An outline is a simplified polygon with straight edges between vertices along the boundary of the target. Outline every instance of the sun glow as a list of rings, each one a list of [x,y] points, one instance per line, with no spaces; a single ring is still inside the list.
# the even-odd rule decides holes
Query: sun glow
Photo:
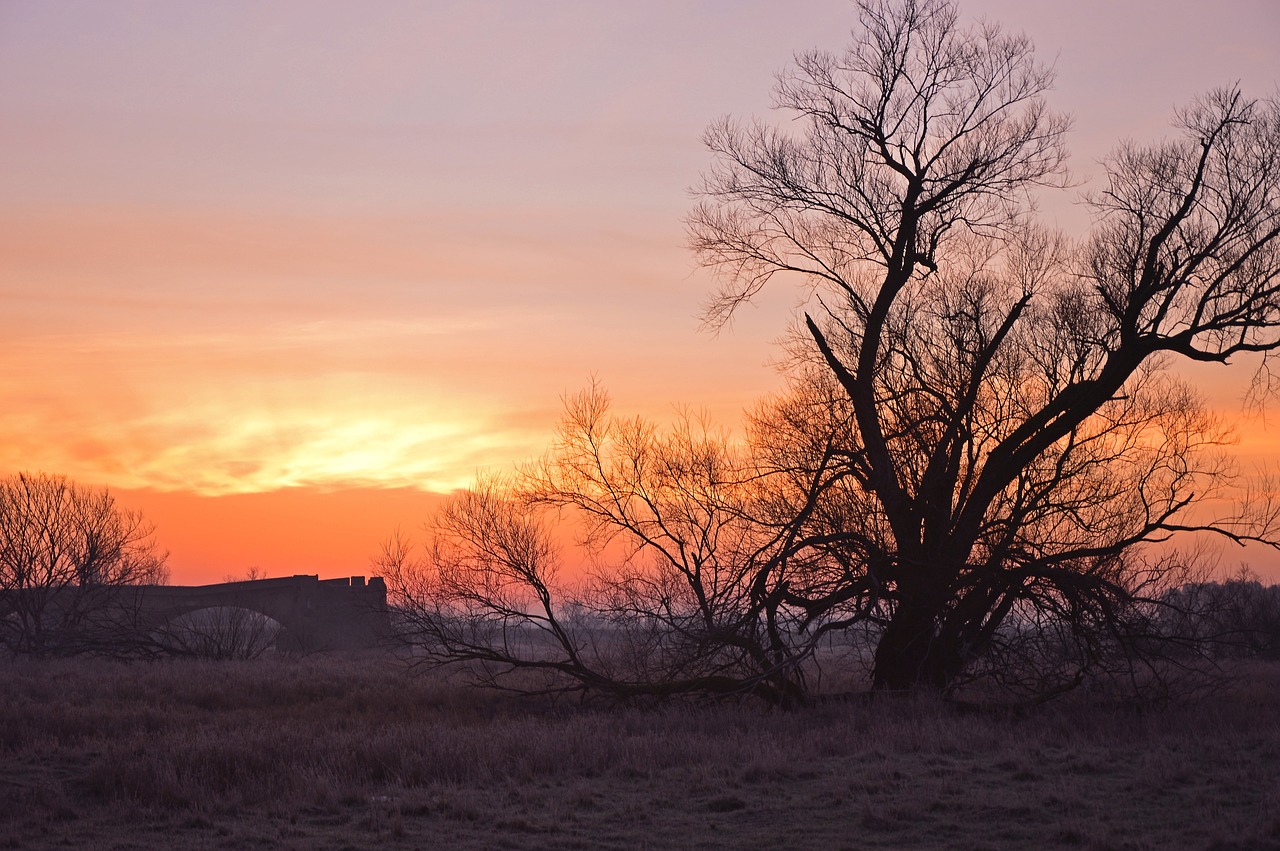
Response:
[[[180,581],[258,566],[275,570],[362,570],[385,532],[426,519],[419,506],[470,482],[479,469],[503,470],[546,449],[565,395],[598,376],[623,412],[662,421],[684,404],[727,426],[778,384],[776,343],[798,303],[787,286],[770,287],[719,336],[696,332],[712,279],[690,255],[682,218],[708,156],[698,139],[713,116],[763,114],[772,75],[798,49],[840,46],[852,19],[847,3],[826,0],[786,4],[609,4],[379,4],[375,15],[353,5],[297,2],[181,4],[77,4],[75,14],[40,0],[3,0],[0,4],[0,433],[0,469],[52,472],[111,489],[155,521]],[[1238,80],[1257,93],[1274,82],[1275,0],[1241,0],[1232,16],[1208,4],[1181,3],[1176,14],[1150,14],[1160,4],[1075,4],[961,0],[966,15],[1007,21],[1060,61],[1054,107],[1080,116],[1072,143],[1083,186],[1098,177],[1097,163],[1119,138],[1153,139],[1168,131],[1169,108],[1207,87]],[[1239,426],[1241,470],[1277,463],[1277,427],[1242,415],[1221,371],[1206,371],[1192,382],[1215,391],[1208,405]],[[1072,199],[1045,204],[1047,217],[1081,236],[1089,213]]]
[[[0,394],[25,402],[0,409],[0,465],[8,469],[44,469],[116,487],[190,492],[207,495],[262,492],[286,488],[404,488],[444,493],[465,485],[479,468],[536,453],[551,421],[551,411],[520,413],[467,389],[464,376],[352,368],[389,349],[400,353],[425,346],[429,360],[430,340],[456,331],[379,322],[333,323],[274,329],[264,334],[46,335],[13,342],[0,375]],[[335,372],[329,366],[336,359],[347,359],[348,368]]]

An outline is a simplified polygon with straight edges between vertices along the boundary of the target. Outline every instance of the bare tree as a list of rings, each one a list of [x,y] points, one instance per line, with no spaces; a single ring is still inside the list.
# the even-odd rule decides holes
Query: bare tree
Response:
[[[834,639],[841,648],[844,679],[854,677],[895,617],[895,591],[883,578],[891,568],[892,530],[847,463],[855,428],[848,397],[827,370],[799,372],[790,391],[759,405],[746,440],[736,442],[693,417],[681,417],[671,428],[609,415],[607,396],[596,386],[568,401],[558,441],[542,460],[507,477],[483,479],[445,504],[429,527],[429,549],[419,558],[398,534],[375,562],[392,593],[398,634],[421,664],[462,667],[477,684],[526,692],[589,692],[614,698],[753,695],[782,706],[803,700]],[[1170,632],[1171,618],[1189,608],[1169,590],[1192,575],[1180,562],[1099,560],[1082,569],[1082,589],[1061,595],[1050,585],[1029,581],[949,686],[981,676],[1013,693],[1040,698],[1081,683],[1085,672],[1138,686],[1131,647],[1142,641],[1146,668],[1171,659],[1182,672],[1210,651],[1187,632]],[[1142,490],[1170,486],[1161,469],[1179,444],[1146,453],[1127,444],[1133,429],[1122,421],[1104,435],[1085,441],[1057,471],[1028,470],[1023,487],[1033,492],[1050,484],[1076,494],[1060,509],[1025,499],[1029,528],[1055,528],[1062,547],[1095,547],[1101,536],[1127,533],[1132,518],[1111,518],[1109,510],[1129,511]],[[1170,414],[1138,408],[1128,418],[1145,428]],[[579,578],[564,580],[566,562]]]
[[[694,246],[725,284],[708,311],[712,324],[723,322],[777,276],[796,278],[814,297],[789,348],[790,387],[757,407],[740,442],[689,416],[669,428],[612,416],[598,386],[568,401],[558,441],[541,462],[459,494],[437,515],[427,555],[416,560],[400,538],[379,559],[406,634],[425,663],[465,666],[480,683],[523,690],[583,690],[623,697],[752,694],[783,705],[803,698],[824,641],[840,636],[878,688],[957,688],[977,678],[1031,698],[1053,695],[1095,674],[1142,686],[1167,663],[1184,666],[1197,644],[1168,630],[1181,604],[1172,590],[1199,576],[1194,562],[1151,546],[1196,533],[1280,546],[1275,489],[1243,487],[1226,451],[1232,437],[1173,370],[1181,358],[1223,363],[1241,353],[1274,354],[1280,341],[1280,109],[1230,91],[1209,94],[1178,116],[1182,139],[1149,148],[1126,145],[1108,162],[1108,187],[1090,198],[1097,214],[1092,236],[1079,244],[1035,226],[1032,193],[1066,188],[1064,136],[1069,124],[1043,102],[1053,74],[1035,61],[1029,41],[988,23],[967,29],[947,0],[864,2],[853,46],[843,54],[805,53],[777,84],[777,105],[799,119],[788,128],[723,120],[706,137],[717,158],[689,220]],[[578,527],[586,576],[565,583],[558,523]],[[1216,497],[1238,509],[1215,518],[1204,505]]]
[[[158,550],[151,526],[138,513],[121,508],[107,490],[82,487],[60,476],[20,473],[0,480],[0,641],[13,653],[40,654],[106,650],[132,627],[135,586],[167,582],[166,555]]]
[[[783,550],[790,521],[775,527],[758,520],[750,506],[760,495],[749,458],[724,435],[689,415],[665,430],[641,420],[610,416],[607,396],[596,385],[568,402],[557,443],[543,460],[508,479],[486,479],[447,502],[431,526],[431,546],[426,558],[415,561],[402,537],[389,542],[377,563],[398,606],[402,629],[425,661],[438,664],[465,663],[480,683],[524,690],[582,690],[624,698],[698,693],[713,695],[754,694],[784,705],[803,695],[804,663],[821,632],[800,635],[797,617],[762,595],[769,567]],[[592,567],[578,582],[561,582],[564,534],[557,540],[556,526],[570,523],[579,533],[578,567]]]
[[[1202,97],[1178,115],[1179,139],[1148,147],[1126,144],[1107,163],[1107,187],[1089,198],[1097,217],[1090,237],[1077,245],[1034,226],[1032,192],[1064,187],[1066,121],[1043,102],[1053,73],[1035,62],[1030,42],[988,23],[966,28],[948,0],[866,0],[853,45],[841,55],[807,52],[778,82],[775,104],[796,118],[794,129],[721,120],[706,135],[716,159],[689,220],[694,247],[725,284],[708,313],[719,324],[778,275],[796,278],[815,295],[803,321],[813,357],[842,389],[851,427],[840,456],[845,514],[822,543],[845,570],[842,580],[790,587],[791,604],[817,615],[861,597],[883,621],[873,669],[877,687],[948,686],[1009,636],[1038,623],[1082,642],[1081,665],[1096,657],[1177,563],[1147,555],[1145,546],[1191,530],[1277,545],[1275,498],[1244,502],[1234,515],[1209,519],[1191,509],[1233,483],[1223,430],[1170,370],[1181,359],[1221,363],[1246,352],[1273,356],[1280,342],[1280,108],[1227,89]]]

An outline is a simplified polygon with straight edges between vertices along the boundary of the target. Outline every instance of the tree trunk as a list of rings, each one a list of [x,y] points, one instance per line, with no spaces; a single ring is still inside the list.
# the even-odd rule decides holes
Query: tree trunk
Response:
[[[876,649],[873,674],[873,688],[880,690],[903,690],[921,687],[932,689],[944,689],[957,673],[959,655],[946,639],[938,634],[935,608],[922,603],[904,601],[898,607],[880,639]]]

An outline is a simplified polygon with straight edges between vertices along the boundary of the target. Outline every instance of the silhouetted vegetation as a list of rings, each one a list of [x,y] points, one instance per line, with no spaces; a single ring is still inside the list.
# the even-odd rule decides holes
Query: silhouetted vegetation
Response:
[[[1162,614],[1162,625],[1167,634],[1179,637],[1219,657],[1250,658],[1273,661],[1280,660],[1280,585],[1265,585],[1245,571],[1231,580],[1188,584],[1170,593],[1167,598],[1168,607]]]
[[[61,476],[21,473],[0,479],[0,645],[11,653],[37,655],[128,652],[135,643],[136,586],[167,582],[165,556],[154,541],[154,527],[139,514],[120,507],[107,490],[82,487]]]
[[[1051,232],[1034,219],[1034,196],[1067,188],[1065,136],[1070,122],[1045,101],[1054,73],[1035,59],[1030,41],[988,22],[966,27],[949,0],[866,0],[852,46],[840,54],[804,52],[779,79],[774,98],[788,123],[717,121],[705,138],[715,158],[689,222],[693,248],[724,282],[707,315],[718,326],[769,284],[790,282],[814,293],[787,350],[791,389],[756,409],[741,442],[691,418],[669,428],[613,417],[599,387],[569,401],[558,441],[542,461],[458,495],[436,518],[422,558],[395,540],[379,560],[402,607],[404,634],[427,664],[460,665],[482,684],[533,691],[578,690],[617,698],[753,694],[785,706],[805,698],[820,646],[841,643],[849,666],[866,665],[876,689],[989,689],[1035,701],[1086,683],[1142,691],[1166,687],[1213,659],[1203,642],[1176,633],[1178,605],[1199,603],[1176,590],[1201,579],[1195,561],[1152,546],[1181,535],[1280,545],[1280,503],[1273,488],[1239,477],[1225,450],[1231,435],[1173,369],[1182,361],[1225,364],[1236,355],[1266,355],[1254,390],[1275,391],[1272,357],[1280,347],[1280,105],[1225,88],[1197,98],[1175,116],[1176,137],[1153,144],[1124,143],[1106,162],[1103,188],[1087,196],[1095,225],[1079,242]],[[553,524],[580,523],[590,577],[566,583]],[[1212,517],[1209,499],[1234,508]]]

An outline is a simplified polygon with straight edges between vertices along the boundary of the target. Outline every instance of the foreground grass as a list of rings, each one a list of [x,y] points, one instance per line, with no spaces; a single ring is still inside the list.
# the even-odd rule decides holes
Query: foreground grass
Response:
[[[1067,702],[1019,717],[963,713],[924,698],[831,704],[783,715],[744,705],[608,711],[505,700],[427,677],[410,677],[395,663],[375,657],[223,663],[174,662],[130,665],[84,662],[0,662],[0,848],[649,848],[1117,848],[1280,849],[1280,673],[1265,667],[1250,672],[1248,684],[1208,702],[1150,710]]]

